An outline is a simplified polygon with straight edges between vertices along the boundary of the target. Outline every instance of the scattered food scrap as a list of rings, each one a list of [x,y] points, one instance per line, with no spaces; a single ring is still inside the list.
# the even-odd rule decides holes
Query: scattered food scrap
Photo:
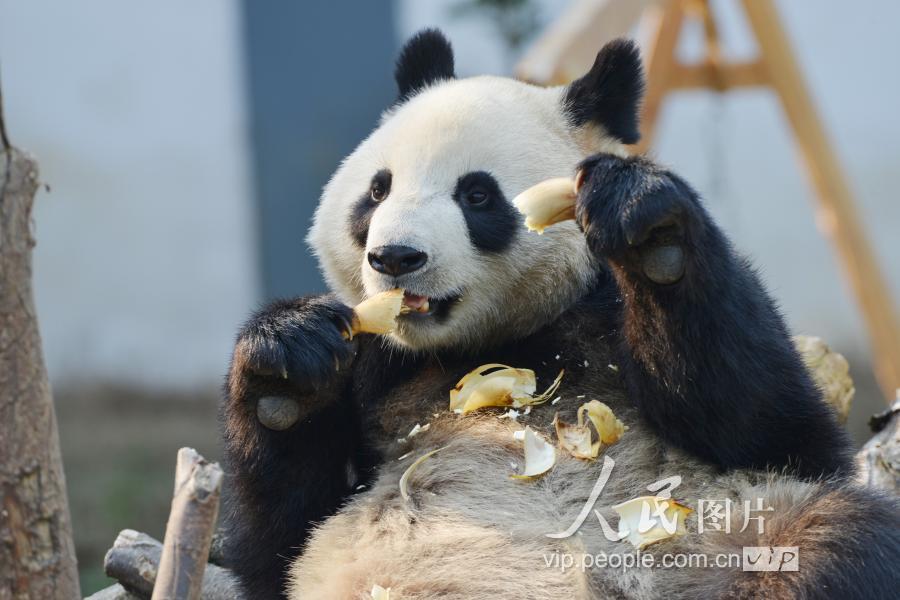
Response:
[[[578,410],[578,418],[579,424],[583,424],[583,415],[586,413],[588,417],[593,424],[603,444],[610,445],[618,441],[621,436],[628,428],[617,418],[609,407],[605,404],[596,400],[592,400],[583,404]]]
[[[410,477],[415,470],[426,460],[436,453],[444,449],[446,447],[441,447],[426,453],[418,458],[405,470],[400,479],[399,483],[399,487],[401,495],[406,502],[409,498],[408,485]]]
[[[619,534],[632,543],[635,548],[642,549],[654,543],[686,533],[685,519],[693,510],[669,498],[664,498],[656,496],[642,496],[611,507],[620,515],[618,527]]]
[[[555,447],[529,427],[526,427],[522,432],[522,438],[524,442],[524,457],[525,465],[522,473],[510,476],[515,479],[534,479],[548,472],[554,465],[556,461],[556,454]]]
[[[613,413],[608,406],[595,399],[580,406],[577,413],[577,424],[570,424],[563,421],[556,414],[554,421],[557,437],[561,446],[573,456],[577,458],[592,459],[597,457],[603,445],[610,445],[617,442],[627,428]],[[592,423],[598,438],[594,440],[588,422]],[[588,417],[587,422],[584,415]]]
[[[414,437],[420,433],[427,431],[430,427],[430,423],[427,423],[423,426],[418,423],[410,430],[405,439],[409,439]]]
[[[553,421],[556,430],[556,434],[561,446],[573,456],[579,458],[591,459],[596,457],[599,453],[600,445],[600,441],[592,442],[592,435],[589,427],[583,423],[575,425],[566,423],[561,420],[557,414]]]
[[[542,393],[536,395],[536,380],[534,371],[527,369],[519,369],[496,363],[492,363],[478,367],[463,377],[450,392],[450,410],[461,414],[465,414],[483,407],[503,407],[510,406],[517,408],[540,404],[551,398],[558,388],[564,373],[562,369],[552,384]]]

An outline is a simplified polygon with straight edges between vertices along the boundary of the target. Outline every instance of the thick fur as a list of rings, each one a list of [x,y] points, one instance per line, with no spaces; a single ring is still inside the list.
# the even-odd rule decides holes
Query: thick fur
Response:
[[[324,191],[309,240],[336,295],[278,302],[257,313],[239,334],[222,411],[230,491],[225,513],[229,531],[227,554],[248,598],[366,598],[374,583],[390,588],[398,598],[693,598],[698,597],[883,598],[900,583],[892,567],[900,557],[900,522],[895,504],[850,482],[849,443],[802,367],[775,305],[746,261],[738,257],[686,182],[643,157],[627,158],[620,144],[631,139],[626,122],[643,86],[633,45],[621,42],[602,50],[596,65],[577,87],[542,89],[506,79],[427,80],[422,88],[397,82],[415,93],[386,113],[379,128],[343,163]],[[673,495],[695,508],[698,499],[732,499],[733,534],[698,533],[692,519],[687,534],[649,547],[652,555],[740,553],[742,546],[799,546],[799,572],[753,573],[734,568],[684,569],[561,569],[546,562],[557,554],[627,554],[627,542],[608,542],[592,515],[572,538],[547,538],[571,525],[597,481],[603,462],[561,457],[552,471],[535,482],[509,479],[522,463],[522,449],[511,433],[527,424],[551,437],[554,413],[571,422],[578,405],[591,397],[605,401],[630,429],[603,453],[616,463],[596,507],[611,524],[617,521],[611,505],[647,494],[646,485],[677,474],[684,479]],[[560,402],[537,407],[517,424],[488,411],[466,417],[447,413],[448,391],[468,370],[490,361],[534,369],[543,387],[565,367]],[[510,198],[541,179],[568,174],[578,163],[587,175],[576,203],[576,222],[554,225],[542,236],[502,226]],[[397,333],[344,340],[352,303],[395,286],[438,300],[455,298],[442,317],[403,317]],[[419,270],[393,277],[370,268],[366,252],[385,245],[406,245],[429,255]],[[256,402],[265,396],[300,405],[298,422],[284,431],[267,430],[257,419]],[[771,506],[763,535],[742,526],[743,499]],[[398,480],[415,456],[440,448],[414,472],[408,502],[399,495]],[[366,203],[373,178],[390,176],[389,192]],[[584,110],[573,120],[574,102],[613,103]],[[491,201],[465,204],[473,186]],[[428,431],[406,439],[413,425],[428,422]]]
[[[399,93],[398,102],[402,102],[429,85],[445,79],[451,79],[455,78],[453,52],[449,42],[438,30],[426,29],[415,35],[403,48],[395,66],[395,79],[397,83]]]
[[[574,126],[581,127],[590,123],[598,123],[610,134],[627,144],[639,142],[639,107],[644,88],[640,53],[633,44],[625,40],[615,40],[599,52],[592,68],[586,75],[572,83],[566,90],[564,104]]]

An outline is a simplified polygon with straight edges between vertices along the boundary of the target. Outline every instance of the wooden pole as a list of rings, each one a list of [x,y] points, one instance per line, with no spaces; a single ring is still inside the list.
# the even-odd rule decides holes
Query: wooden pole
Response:
[[[39,183],[37,163],[33,159],[11,146],[5,129],[0,96],[0,598],[70,599],[80,597],[79,584],[55,414],[43,357],[33,297],[31,252],[35,242],[31,234],[31,210]]]
[[[889,402],[900,383],[900,325],[891,296],[861,224],[849,186],[817,113],[772,0],[742,0],[745,12],[760,49],[760,59],[750,62],[727,64],[722,61],[718,37],[708,0],[669,0],[663,4],[646,9],[641,21],[648,85],[641,118],[642,139],[634,148],[634,152],[645,152],[652,144],[662,104],[669,93],[676,90],[704,88],[722,92],[739,87],[762,86],[771,88],[778,96],[795,136],[805,170],[809,175],[817,201],[817,224],[835,247],[845,276],[856,299],[865,322],[873,351],[874,370],[885,397]],[[695,11],[703,21],[707,53],[706,61],[697,65],[684,65],[677,60],[676,49],[685,16],[687,11]]]
[[[796,137],[801,156],[814,188],[818,202],[817,224],[835,245],[845,274],[862,312],[872,345],[876,376],[888,402],[892,401],[896,389],[900,387],[900,325],[889,292],[858,217],[853,198],[842,169],[822,125],[772,0],[742,0],[743,6],[760,48],[761,57],[772,86],[777,93]]]
[[[183,448],[178,451],[173,499],[152,596],[152,600],[194,600],[200,598],[210,545],[215,528],[223,476],[223,472],[216,463],[209,463],[193,449]]]
[[[663,4],[647,8],[639,26],[639,37],[642,41],[645,60],[647,87],[643,103],[641,119],[641,141],[633,147],[634,153],[643,153],[649,148],[653,140],[662,103],[671,86],[671,76],[677,64],[676,51],[683,23],[683,13],[679,1],[668,1]]]

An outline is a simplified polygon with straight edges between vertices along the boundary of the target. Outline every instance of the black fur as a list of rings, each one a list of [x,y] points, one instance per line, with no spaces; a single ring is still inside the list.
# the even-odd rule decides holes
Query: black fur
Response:
[[[896,598],[900,589],[900,576],[897,572],[897,559],[900,555],[900,527],[898,523],[898,512],[900,508],[896,498],[883,495],[881,491],[869,488],[847,488],[842,491],[843,516],[852,535],[838,535],[823,539],[817,551],[838,558],[831,564],[819,564],[809,565],[800,558],[801,570],[808,567],[815,569],[814,575],[805,577],[807,584],[806,589],[798,590],[795,596],[811,600],[856,599],[860,600]]]
[[[384,196],[381,201],[385,200],[390,192],[392,181],[392,175],[390,171],[383,169],[375,174],[370,184],[370,188],[357,202],[353,208],[349,220],[349,229],[351,236],[358,246],[362,248],[366,247],[368,232],[372,216],[380,201],[373,199],[372,188],[379,184],[384,192]]]
[[[521,229],[521,217],[502,192],[495,178],[482,170],[466,174],[458,180],[453,196],[463,213],[472,243],[479,249],[486,252],[501,252],[507,249],[515,239]],[[472,202],[473,194],[481,194],[484,200],[476,204]]]
[[[644,90],[644,77],[640,53],[635,43],[629,40],[619,39],[609,43],[600,50],[591,69],[586,75],[570,84],[564,96],[564,105],[574,126],[581,126],[590,122],[598,123],[611,135],[628,144],[636,143],[640,139],[639,124],[640,103]]]
[[[331,514],[351,490],[346,469],[356,455],[367,456],[368,451],[360,445],[361,437],[345,379],[340,376],[340,370],[349,368],[354,348],[340,334],[352,316],[351,310],[328,295],[275,302],[253,316],[239,334],[222,409],[227,479],[224,518],[229,527],[225,548],[226,561],[242,583],[246,598],[276,598],[282,595],[284,569],[300,550],[300,543],[313,523]],[[257,422],[255,401],[264,395],[296,398],[304,411],[294,426],[285,431],[270,431]]]
[[[402,103],[427,86],[438,81],[455,78],[454,67],[454,57],[451,44],[438,29],[425,29],[413,36],[405,45],[401,51],[395,67],[395,78],[399,91],[398,103]]]
[[[349,219],[348,227],[352,238],[357,245],[361,248],[365,248],[369,229],[372,217],[377,205],[368,194],[359,199],[352,209]]]
[[[694,191],[677,176],[640,157],[623,159],[610,155],[598,155],[580,166],[588,173],[576,206],[576,218],[595,254],[609,261],[625,302],[619,351],[620,363],[630,399],[639,405],[645,418],[662,438],[724,468],[755,467],[787,468],[804,477],[847,474],[851,471],[850,440],[822,399],[791,342],[780,313],[748,263],[736,256],[729,242],[707,214]],[[677,283],[661,287],[642,274],[642,249],[657,244],[680,245],[686,258],[684,277]]]

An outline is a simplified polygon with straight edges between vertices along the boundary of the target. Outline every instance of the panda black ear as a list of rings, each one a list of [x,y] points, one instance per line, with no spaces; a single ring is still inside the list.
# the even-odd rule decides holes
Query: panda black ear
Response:
[[[454,67],[454,57],[452,47],[444,35],[438,29],[425,29],[414,35],[403,47],[397,61],[394,74],[399,90],[398,102],[403,102],[428,85],[437,81],[455,78]]]
[[[639,127],[639,113],[645,82],[639,49],[632,40],[618,39],[607,44],[600,50],[592,67],[587,74],[570,84],[564,95],[564,108],[575,127],[591,122],[599,124],[611,135],[628,144],[636,143],[640,138]]]

